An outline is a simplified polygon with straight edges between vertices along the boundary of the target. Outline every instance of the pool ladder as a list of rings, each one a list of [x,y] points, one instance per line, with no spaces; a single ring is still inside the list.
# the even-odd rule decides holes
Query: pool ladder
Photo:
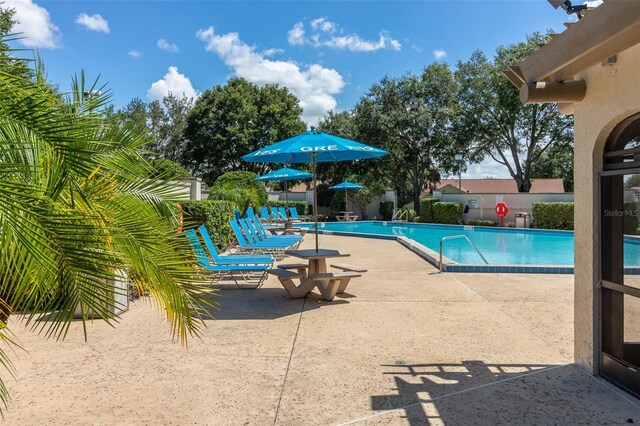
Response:
[[[444,241],[448,240],[464,238],[473,248],[486,264],[490,264],[489,263],[479,250],[475,244],[465,235],[457,235],[453,236],[448,236],[444,237],[440,240],[439,261],[438,265],[440,272],[444,272],[443,257],[443,245]]]
[[[408,210],[404,210],[398,209],[395,213],[392,218],[392,222],[408,222]]]

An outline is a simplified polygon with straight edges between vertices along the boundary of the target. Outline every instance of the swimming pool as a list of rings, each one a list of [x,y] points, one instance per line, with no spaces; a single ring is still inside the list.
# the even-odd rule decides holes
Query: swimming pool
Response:
[[[427,224],[371,221],[345,223],[341,222],[319,223],[320,232],[348,235],[364,234],[370,236],[406,237],[415,241],[438,253],[441,239],[448,236],[465,235],[473,242],[491,265],[497,265],[549,267],[550,271],[538,271],[545,272],[573,273],[574,240],[572,231],[554,231],[531,229],[501,228]],[[443,255],[459,265],[485,265],[485,263],[466,240],[462,239],[445,240],[443,247]],[[640,239],[625,238],[624,261],[627,268],[640,266]],[[449,271],[460,270],[455,267],[447,267]],[[522,272],[533,272],[530,267]],[[521,272],[497,270],[495,272]],[[557,270],[560,266],[564,270]]]

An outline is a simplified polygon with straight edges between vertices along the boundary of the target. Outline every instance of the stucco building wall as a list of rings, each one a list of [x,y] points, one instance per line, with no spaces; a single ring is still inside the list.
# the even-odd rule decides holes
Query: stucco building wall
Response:
[[[575,362],[595,374],[599,371],[598,359],[599,344],[596,329],[599,325],[599,300],[598,285],[600,278],[600,249],[599,245],[600,227],[600,196],[599,173],[602,169],[604,147],[608,136],[615,127],[626,118],[640,111],[640,44],[617,54],[617,62],[612,65],[595,65],[577,77],[584,79],[588,85],[585,99],[574,106],[575,128],[575,165],[574,169],[575,193],[575,334]]]

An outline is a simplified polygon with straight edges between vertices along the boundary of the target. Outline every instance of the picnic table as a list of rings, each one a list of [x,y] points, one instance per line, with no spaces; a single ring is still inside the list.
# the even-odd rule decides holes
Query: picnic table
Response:
[[[359,215],[353,215],[354,212],[350,211],[341,211],[342,215],[343,216],[336,216],[337,221],[353,221],[357,220],[358,216]]]
[[[304,291],[305,295],[317,286],[325,300],[333,300],[336,294],[344,291],[350,279],[360,275],[356,273],[347,272],[339,273],[327,273],[327,259],[334,258],[347,257],[351,254],[342,253],[337,250],[329,249],[300,249],[298,250],[288,250],[285,254],[308,261],[308,266],[305,273],[300,274],[300,285],[289,289],[290,293],[295,292],[297,297],[303,297],[301,293]],[[288,265],[296,268],[301,265]]]

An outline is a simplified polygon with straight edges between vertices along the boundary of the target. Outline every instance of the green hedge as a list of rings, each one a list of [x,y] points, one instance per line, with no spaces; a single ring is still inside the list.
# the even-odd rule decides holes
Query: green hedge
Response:
[[[381,220],[388,221],[392,219],[393,215],[393,211],[394,203],[391,201],[381,201],[380,204],[379,210],[380,212]]]
[[[432,207],[435,223],[448,224],[462,224],[463,203],[459,202],[435,202]]]
[[[290,201],[287,203],[284,201],[268,201],[266,205],[270,207],[285,207],[288,205],[290,207],[295,207],[299,215],[308,215],[312,214],[310,211],[310,205],[305,201]]]
[[[419,222],[428,223],[432,223],[436,222],[434,217],[433,206],[440,201],[436,198],[420,198],[420,209]]]
[[[542,229],[570,230],[574,230],[574,204],[571,202],[534,202],[532,205],[533,216],[536,227]]]
[[[497,222],[493,220],[468,220],[466,224],[466,225],[475,226],[497,226]]]
[[[189,201],[181,204],[184,213],[186,226],[192,226],[197,227],[204,223],[208,231],[217,247],[222,250],[226,249],[233,242],[234,238],[232,230],[229,222],[234,216],[234,205],[232,202],[219,200],[203,200],[199,201]]]
[[[639,207],[637,202],[625,202],[624,205],[625,216],[624,217],[624,234],[631,235],[638,235],[638,228],[640,224],[639,222],[640,218],[638,216],[640,212],[638,208]]]

